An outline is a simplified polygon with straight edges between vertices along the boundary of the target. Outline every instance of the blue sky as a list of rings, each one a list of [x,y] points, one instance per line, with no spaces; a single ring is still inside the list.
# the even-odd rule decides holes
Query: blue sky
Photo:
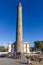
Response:
[[[37,40],[43,40],[43,0],[21,0],[22,5],[22,17],[23,21],[22,19],[23,27],[23,41],[27,41],[30,42],[30,46],[34,46],[34,43],[33,42]],[[0,0],[0,46],[5,44],[6,42],[7,46],[10,41],[15,42],[16,38],[16,28],[17,14],[17,7],[18,3],[20,0]]]

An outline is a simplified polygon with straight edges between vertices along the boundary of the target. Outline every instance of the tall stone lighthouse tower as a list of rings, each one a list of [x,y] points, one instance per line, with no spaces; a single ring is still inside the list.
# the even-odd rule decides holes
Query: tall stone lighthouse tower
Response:
[[[16,41],[14,43],[10,42],[9,44],[9,48],[8,51],[11,52],[16,52],[16,51],[24,53],[29,53],[30,49],[30,45],[29,42],[23,42],[22,29],[22,6],[20,2],[17,7],[17,16],[16,29]]]
[[[20,51],[23,52],[23,46],[22,33],[22,6],[20,2],[17,7],[17,17],[16,30],[16,51]]]

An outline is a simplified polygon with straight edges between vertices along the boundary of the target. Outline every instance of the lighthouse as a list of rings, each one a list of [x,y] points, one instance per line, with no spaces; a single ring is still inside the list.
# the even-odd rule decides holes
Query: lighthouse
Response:
[[[17,16],[16,29],[16,51],[20,51],[23,52],[23,45],[22,32],[22,6],[20,2],[17,7]]]

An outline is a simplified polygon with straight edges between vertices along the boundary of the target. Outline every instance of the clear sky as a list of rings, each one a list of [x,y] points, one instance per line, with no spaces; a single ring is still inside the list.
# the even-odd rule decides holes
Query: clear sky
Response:
[[[36,40],[43,40],[43,0],[21,0],[22,5],[22,15],[23,21],[22,19],[23,27],[23,41],[27,41],[30,42],[31,47],[32,46],[35,44],[33,42]],[[17,14],[17,7],[18,3],[20,0],[0,0],[0,45],[4,45],[6,43],[7,45],[10,41],[15,42],[16,38],[16,28]]]

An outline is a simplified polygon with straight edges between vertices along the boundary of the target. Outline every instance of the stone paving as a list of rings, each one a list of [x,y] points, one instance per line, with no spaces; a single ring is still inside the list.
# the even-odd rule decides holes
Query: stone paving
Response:
[[[27,59],[23,56],[22,55],[21,59],[17,59],[5,58],[7,57],[3,58],[0,58],[0,65],[29,65],[27,63]]]

